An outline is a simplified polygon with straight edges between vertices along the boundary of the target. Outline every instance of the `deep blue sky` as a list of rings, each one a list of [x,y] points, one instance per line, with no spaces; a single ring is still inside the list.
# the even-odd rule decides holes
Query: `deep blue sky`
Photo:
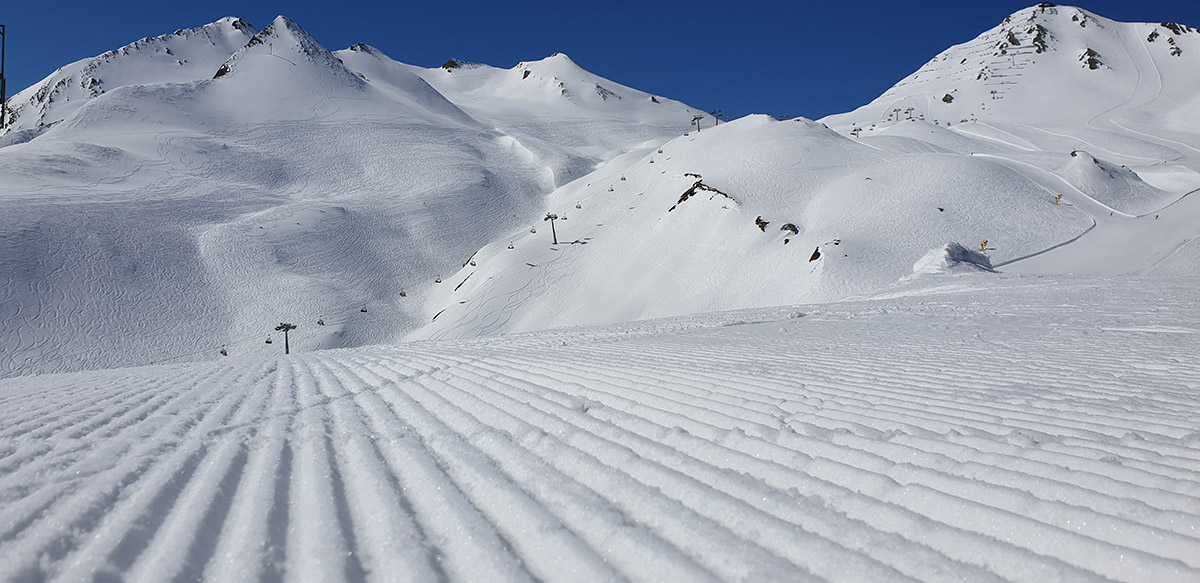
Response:
[[[454,2],[284,1],[268,0],[249,4],[220,0],[203,2],[60,0],[52,3],[13,1],[0,10],[0,23],[8,27],[6,70],[9,96],[37,82],[61,66],[141,39],[205,24],[227,15],[240,16],[261,30],[279,13],[289,16],[330,49],[340,49],[361,41],[377,46],[397,61],[435,67],[451,57],[505,67],[564,51],[585,68],[620,83],[709,110],[720,108],[733,118],[750,113],[801,115],[815,118],[852,109],[868,102],[950,45],[968,41],[1036,0],[933,0],[905,2],[874,0],[808,2],[678,0],[517,2],[466,0]],[[1074,4],[1115,20],[1153,22],[1169,20],[1200,27],[1200,3],[1193,0],[1093,0]]]

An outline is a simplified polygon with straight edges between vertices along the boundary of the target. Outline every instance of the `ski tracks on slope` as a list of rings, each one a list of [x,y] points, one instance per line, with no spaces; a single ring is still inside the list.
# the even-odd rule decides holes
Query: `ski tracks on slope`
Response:
[[[0,395],[4,419],[0,443],[0,578],[68,580],[114,577],[161,581],[250,579],[268,581],[391,580],[922,580],[1179,580],[1198,576],[1200,463],[1189,347],[1125,329],[1128,317],[1097,329],[1092,307],[1057,304],[976,307],[965,310],[923,301],[915,314],[870,308],[704,329],[687,334],[578,332],[408,345],[278,358],[52,377],[54,390],[37,390],[37,379],[13,379]],[[1017,335],[987,324],[1002,317],[1031,322]],[[1177,320],[1142,310],[1137,331]]]

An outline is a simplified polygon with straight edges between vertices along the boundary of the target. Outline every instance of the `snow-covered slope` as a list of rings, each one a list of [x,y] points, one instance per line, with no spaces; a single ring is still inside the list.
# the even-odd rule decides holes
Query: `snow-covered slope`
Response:
[[[706,122],[712,118],[675,100],[651,95],[600,77],[585,70],[563,53],[557,53],[539,61],[522,62],[510,69],[502,69],[486,65],[450,60],[442,67],[430,69],[414,68],[416,72],[454,101],[467,108],[482,111],[487,117],[531,117],[594,118],[598,114],[649,123],[675,122],[683,116],[705,115]]]
[[[89,101],[114,89],[130,85],[196,81],[210,78],[218,66],[253,37],[257,30],[239,18],[228,17],[202,27],[180,30],[172,34],[143,39],[115,50],[62,67],[41,82],[12,96],[9,101],[9,117],[5,132],[14,134],[27,130],[37,130],[64,120]]]
[[[1013,13],[1004,22],[967,43],[951,47],[866,106],[828,119],[840,125],[855,124],[862,127],[911,117],[950,126],[975,120],[994,121],[1031,126],[1046,125],[1100,131],[1114,131],[1113,121],[1123,121],[1140,126],[1148,124],[1159,130],[1173,129],[1192,135],[1200,132],[1200,123],[1192,114],[1197,106],[1194,73],[1200,61],[1200,31],[1179,24],[1120,23],[1071,6],[1036,6]]]
[[[274,352],[267,335],[283,321],[302,325],[290,338],[298,350],[366,345],[408,338],[471,336],[892,293],[932,251],[941,262],[950,243],[986,253],[995,270],[1042,273],[1186,273],[1200,269],[1200,196],[1200,136],[1185,119],[1200,81],[1188,63],[1197,34],[1180,25],[1126,25],[1069,7],[1042,6],[1020,11],[978,40],[952,48],[874,103],[840,117],[779,122],[759,115],[689,133],[695,109],[592,75],[562,54],[504,69],[453,61],[432,70],[401,64],[366,44],[333,53],[284,16],[200,74],[151,82],[124,69],[142,66],[138,50],[105,62],[111,83],[48,129],[10,131],[0,151],[4,285],[0,293],[5,351],[0,352],[0,376],[132,364]],[[1001,56],[1020,68],[997,90],[977,73]],[[1095,70],[1074,58],[1079,45],[1105,57]],[[229,19],[209,26],[246,35],[253,29]],[[200,33],[169,40],[214,45]],[[948,118],[908,102],[955,113]]]
[[[0,580],[563,581],[662,580],[715,581],[1193,581],[1200,577],[1200,365],[1200,326],[1195,277],[1180,280],[1031,278],[976,273],[957,278],[957,292],[911,287],[897,298],[744,312],[466,341],[437,342],[0,381]]]
[[[871,148],[808,120],[776,121],[765,116],[754,116],[674,139],[661,147],[625,156],[557,191],[548,199],[548,210],[559,217],[554,227],[542,220],[484,248],[431,295],[434,320],[417,337],[438,337],[540,329],[557,325],[588,324],[838,298],[882,288],[911,273],[914,261],[948,241],[981,242],[987,238],[996,261],[1031,254],[1078,235],[1093,225],[1087,214],[1073,207],[1055,205],[1042,186],[992,159],[934,153],[904,154]]]
[[[0,376],[200,358],[219,358],[219,350],[235,354],[275,352],[264,340],[282,320],[302,325],[292,344],[302,350],[385,342],[399,337],[423,323],[422,302],[438,274],[447,273],[479,247],[526,222],[560,178],[585,173],[612,153],[684,132],[692,118],[649,120],[632,105],[592,115],[581,109],[572,132],[554,130],[566,123],[556,114],[528,118],[509,134],[487,118],[476,120],[403,65],[362,44],[334,55],[290,19],[282,17],[218,58],[188,62],[207,71],[150,80],[142,49],[104,59],[105,91],[72,108],[47,109],[64,118],[36,133],[13,129],[0,152],[0,197],[7,211],[0,218],[0,265],[7,284],[0,291],[4,351],[0,354]],[[175,55],[215,51],[209,35],[185,33],[166,37]],[[579,143],[585,123],[604,136],[592,145]],[[229,18],[209,28],[253,31]]]
[[[554,192],[544,210],[571,220],[555,225],[566,246],[547,245],[547,224],[536,222],[483,248],[432,297],[425,314],[432,322],[411,338],[466,336],[840,298],[877,292],[911,274],[914,263],[951,242],[987,252],[993,266],[1020,271],[1122,273],[1160,269],[1200,270],[1190,243],[1200,236],[1200,205],[1191,194],[1200,188],[1200,128],[1176,120],[1195,113],[1194,97],[1200,90],[1200,35],[1184,25],[1119,24],[1076,8],[1041,5],[1018,12],[970,43],[953,47],[865,107],[815,123],[803,119],[776,123],[760,115],[633,152]],[[1105,66],[1080,64],[1076,52],[1090,50],[1106,57]]]
[[[640,146],[662,143],[664,136],[674,137],[684,132],[698,115],[705,126],[716,122],[710,115],[675,100],[645,93],[598,76],[582,68],[565,54],[557,53],[539,61],[521,62],[509,70],[451,59],[440,68],[410,68],[450,100],[476,118],[510,136],[516,146],[529,151],[531,156],[550,161],[557,170],[552,178],[555,186],[567,183],[594,169],[596,160],[607,160]]]
[[[1200,97],[1200,31],[1179,23],[1119,23],[1079,8],[1044,4],[1012,14],[1000,25],[969,42],[951,47],[869,104],[848,113],[831,116],[822,121],[842,132],[889,143],[897,136],[917,139],[961,153],[1006,151],[1023,161],[1060,175],[1076,187],[1117,210],[1140,215],[1173,201],[1178,192],[1200,187]],[[928,131],[925,124],[910,124],[912,119],[947,128],[951,131]],[[1065,159],[1078,150],[1087,154],[1078,160]]]
[[[1046,5],[1020,12],[973,44],[953,48],[878,102],[823,122],[752,117],[691,132],[692,108],[590,75],[561,54],[506,70],[460,63],[438,70],[407,66],[364,44],[334,53],[283,16],[258,33],[233,18],[104,58],[103,92],[82,94],[74,64],[0,144],[0,378],[0,411],[0,581],[388,581],[1200,581],[1200,148],[1195,120],[1196,68],[1181,65],[1197,46],[1185,26],[1117,24],[1076,9]],[[954,67],[991,67],[1003,56],[1024,69],[973,81]],[[908,105],[886,119],[902,103],[962,107],[963,124]],[[170,74],[148,76],[167,52],[181,57]],[[1096,69],[1074,57],[1081,46],[1095,51]],[[278,324],[295,323],[282,357]]]

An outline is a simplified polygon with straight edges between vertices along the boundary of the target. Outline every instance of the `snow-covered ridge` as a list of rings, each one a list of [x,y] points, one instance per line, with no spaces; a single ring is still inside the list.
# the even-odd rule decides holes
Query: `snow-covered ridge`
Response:
[[[1163,83],[1154,102],[1127,104],[1171,111],[1181,107],[1172,94],[1186,92],[1192,84],[1186,71],[1194,70],[1200,58],[1200,35],[1191,33],[1192,28],[1174,23],[1148,24],[1118,23],[1080,8],[1045,3],[1013,13],[1001,24],[966,43],[949,48],[868,105],[853,112],[829,117],[831,125],[867,128],[871,125],[915,118],[942,125],[963,123],[975,120],[1061,124],[1064,116],[1074,124],[1128,102],[1128,89],[1148,83]],[[1065,95],[1051,87],[1087,86],[1090,92],[1083,101],[1069,91]]]
[[[10,97],[9,104],[9,118],[4,133],[36,129],[62,121],[89,100],[122,86],[150,83],[185,82],[210,78],[218,66],[257,33],[254,27],[240,18],[226,17],[210,24],[195,28],[178,30],[171,34],[145,38],[115,50],[70,64],[56,71],[41,82]]]
[[[711,124],[711,116],[702,111],[668,98],[652,95],[598,76],[582,68],[564,53],[556,53],[541,60],[520,62],[509,70],[452,59],[439,68],[413,69],[452,101],[468,110],[481,109],[513,118],[524,116],[554,116],[577,119],[604,116],[635,117],[644,123],[662,123],[686,117],[689,122],[696,114]]]
[[[289,58],[297,58],[337,77],[338,81],[352,87],[365,88],[366,84],[364,80],[344,67],[343,63],[319,42],[293,21],[285,16],[279,16],[267,27],[253,37],[217,69],[212,78],[218,79],[237,71],[241,62],[261,56],[281,59],[297,67]]]

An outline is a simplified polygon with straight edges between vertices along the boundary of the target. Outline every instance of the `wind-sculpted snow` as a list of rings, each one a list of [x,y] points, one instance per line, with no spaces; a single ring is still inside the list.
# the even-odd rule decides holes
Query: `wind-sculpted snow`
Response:
[[[910,286],[878,300],[730,313],[476,340],[451,341],[0,381],[0,580],[520,581],[661,580],[1007,581],[1185,581],[1200,578],[1200,365],[1200,319],[1194,278],[1089,282],[1002,276],[955,290]]]

